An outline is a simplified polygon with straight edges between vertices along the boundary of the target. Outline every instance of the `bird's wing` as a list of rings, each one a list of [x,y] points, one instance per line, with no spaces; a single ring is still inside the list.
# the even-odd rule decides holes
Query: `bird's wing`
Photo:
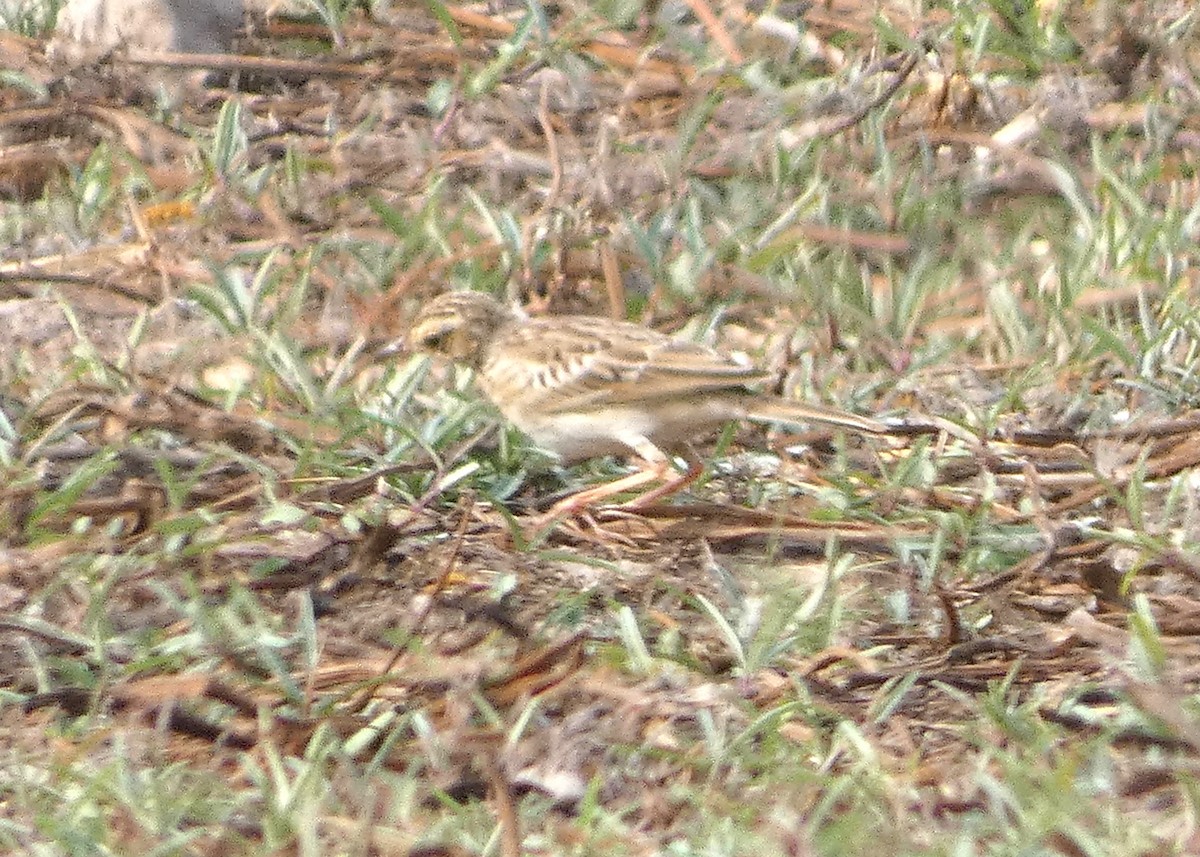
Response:
[[[648,402],[713,392],[746,392],[748,386],[766,378],[756,367],[741,364],[705,346],[676,339],[639,325],[600,318],[561,317],[536,319],[520,326],[493,344],[492,353],[484,372],[503,373],[518,386],[532,387],[545,397],[545,413]]]

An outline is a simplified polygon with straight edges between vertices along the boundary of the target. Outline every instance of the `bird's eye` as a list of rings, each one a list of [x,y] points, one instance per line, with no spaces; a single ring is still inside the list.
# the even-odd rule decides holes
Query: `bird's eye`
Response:
[[[420,342],[422,347],[427,350],[434,351],[439,351],[444,350],[449,341],[451,331],[440,331],[442,332],[432,333],[421,338]]]

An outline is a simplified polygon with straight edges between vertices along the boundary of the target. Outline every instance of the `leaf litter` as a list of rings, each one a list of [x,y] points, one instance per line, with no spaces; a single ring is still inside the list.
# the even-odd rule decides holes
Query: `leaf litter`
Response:
[[[1069,20],[1083,55],[1023,78],[1017,54],[984,56],[971,76],[927,38],[948,12],[914,20],[903,3],[809,5],[794,22],[696,0],[682,22],[612,29],[586,7],[559,6],[535,39],[524,6],[406,8],[394,21],[351,16],[336,48],[327,28],[285,16],[262,23],[238,53],[209,58],[115,56],[57,79],[37,42],[5,37],[3,50],[30,85],[2,89],[0,185],[8,212],[31,211],[0,267],[3,482],[0,486],[0,674],[10,712],[1,739],[12,759],[60,761],[115,753],[65,724],[124,738],[144,766],[175,762],[225,778],[244,806],[204,838],[269,842],[264,799],[245,761],[311,755],[323,746],[335,797],[317,817],[318,837],[391,853],[429,853],[429,834],[461,805],[483,802],[505,853],[567,848],[594,804],[622,821],[598,839],[643,854],[689,838],[711,816],[743,817],[781,852],[833,827],[829,783],[873,758],[887,786],[879,804],[908,852],[997,807],[990,777],[1016,779],[1011,760],[1062,759],[1096,741],[1114,770],[1107,801],[1165,845],[1195,843],[1182,811],[1200,747],[1193,710],[1199,605],[1191,329],[1176,303],[1194,294],[1194,265],[1160,281],[1146,265],[1115,262],[1073,293],[1071,309],[1150,337],[1138,376],[1128,341],[1064,353],[1088,333],[1044,296],[1073,260],[1053,257],[1042,238],[1122,186],[1090,157],[1088,142],[1119,128],[1114,159],[1162,147],[1160,172],[1134,195],[1171,212],[1194,207],[1195,47],[1170,26],[1185,19],[1170,3],[1146,4],[1107,38]],[[769,357],[783,388],[857,395],[860,409],[904,415],[910,428],[878,443],[737,429],[727,450],[769,450],[772,472],[717,467],[685,501],[532,533],[525,528],[553,491],[553,478],[524,468],[519,440],[483,430],[444,368],[414,381],[377,354],[426,295],[462,280],[518,295],[532,311],[638,312],[645,322]],[[836,193],[741,234],[734,210],[782,157],[832,139],[819,160]],[[858,132],[885,110],[881,133],[895,171],[926,158],[922,182],[960,181],[971,229],[899,218],[900,190],[880,187],[874,143]],[[778,258],[796,257],[792,271],[845,275],[830,257],[863,270],[859,307],[781,295]],[[150,118],[149,67],[213,67],[227,79],[185,91],[174,127]],[[723,81],[723,63],[770,59],[774,50],[811,70],[790,89]],[[908,293],[897,270],[929,253],[957,259],[975,253],[945,288]],[[727,220],[688,222],[689,186],[720,185],[732,210]],[[84,194],[65,229],[48,201],[98,178],[122,193],[90,207]],[[1043,841],[1060,853],[1083,853],[1081,829],[1059,825]],[[1015,259],[1001,252],[1010,216],[1028,219]],[[365,797],[350,781],[379,769],[396,774]],[[413,777],[418,801],[403,813],[373,810],[401,803],[402,777]],[[1136,99],[1166,87],[1177,97],[1158,114]],[[647,226],[667,209],[675,236],[656,244]],[[724,308],[707,335],[687,324],[715,304]],[[233,120],[229,74],[244,82]],[[901,38],[881,39],[876,13]]]

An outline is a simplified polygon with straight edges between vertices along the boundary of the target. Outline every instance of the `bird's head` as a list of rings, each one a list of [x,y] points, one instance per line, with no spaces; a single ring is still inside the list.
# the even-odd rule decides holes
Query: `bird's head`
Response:
[[[407,338],[408,347],[414,350],[442,356],[477,369],[487,347],[500,328],[515,319],[514,313],[492,296],[478,292],[462,291],[445,293],[424,306],[416,316]]]

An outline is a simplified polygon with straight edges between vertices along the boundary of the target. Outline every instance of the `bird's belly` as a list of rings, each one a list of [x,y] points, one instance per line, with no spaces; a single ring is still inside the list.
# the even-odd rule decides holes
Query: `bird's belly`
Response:
[[[707,407],[702,401],[681,406],[662,402],[651,408],[614,406],[577,413],[538,413],[524,408],[519,412],[506,412],[505,416],[538,446],[556,454],[565,464],[605,455],[627,455],[641,452],[647,442],[668,452],[689,440],[706,434],[724,425],[732,417],[727,407]]]

